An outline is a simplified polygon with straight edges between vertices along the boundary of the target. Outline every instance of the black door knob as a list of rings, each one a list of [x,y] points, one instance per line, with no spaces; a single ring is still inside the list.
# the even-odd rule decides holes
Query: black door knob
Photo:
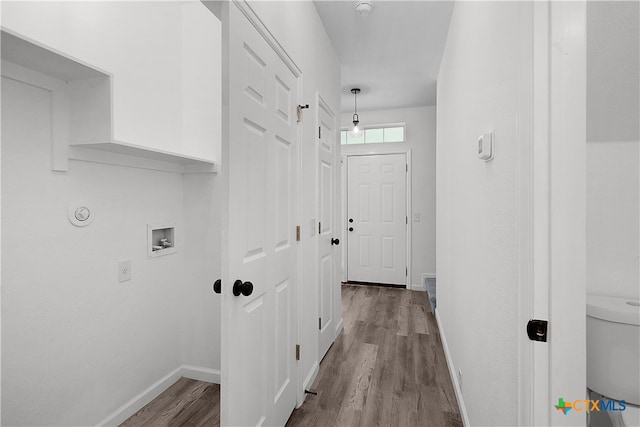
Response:
[[[234,296],[238,296],[241,294],[245,296],[248,296],[252,294],[253,290],[253,284],[250,282],[244,282],[244,283],[240,280],[236,280],[234,283],[233,288],[233,292]]]
[[[221,292],[221,279],[218,279],[214,282],[213,287],[213,291],[218,294],[222,293]]]
[[[340,242],[339,239],[333,238],[331,240],[331,244],[334,245],[339,245]]]
[[[353,218],[349,218],[348,222],[349,220],[349,223],[353,223],[354,219],[353,221]]]
[[[354,230],[353,227],[349,227],[348,230],[351,232]]]

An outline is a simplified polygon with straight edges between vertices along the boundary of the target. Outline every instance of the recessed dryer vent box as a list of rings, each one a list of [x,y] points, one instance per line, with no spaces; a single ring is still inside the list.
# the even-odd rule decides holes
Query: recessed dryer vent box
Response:
[[[160,256],[172,254],[176,252],[176,230],[175,223],[157,223],[148,225],[148,258],[152,258]]]

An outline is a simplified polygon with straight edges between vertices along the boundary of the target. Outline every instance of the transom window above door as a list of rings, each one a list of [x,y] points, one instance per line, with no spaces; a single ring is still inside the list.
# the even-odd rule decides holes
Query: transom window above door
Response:
[[[364,126],[364,133],[359,137],[354,137],[349,133],[348,129],[341,129],[341,145],[360,144],[405,142],[405,124],[393,124],[391,125],[382,125]]]

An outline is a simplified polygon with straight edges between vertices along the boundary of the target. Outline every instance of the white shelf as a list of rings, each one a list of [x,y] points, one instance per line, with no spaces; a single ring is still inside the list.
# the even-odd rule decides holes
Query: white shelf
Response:
[[[52,170],[68,171],[68,159],[178,173],[216,173],[215,164],[212,160],[125,142],[113,140],[112,93],[112,77],[109,73],[3,29],[1,33],[2,63],[2,75],[20,81],[50,90],[53,101],[53,127]]]
[[[73,143],[69,145],[69,158],[76,160],[82,160],[108,164],[112,164],[171,172],[182,173],[217,173],[216,164],[212,160],[137,145],[119,141],[96,141],[94,142]]]
[[[66,82],[101,77],[108,77],[108,74],[96,68],[85,64],[74,58],[71,58],[47,47],[44,47],[30,40],[25,37],[14,34],[9,30],[3,28],[1,34],[1,38],[2,59],[11,63],[17,64],[28,69],[41,73]]]

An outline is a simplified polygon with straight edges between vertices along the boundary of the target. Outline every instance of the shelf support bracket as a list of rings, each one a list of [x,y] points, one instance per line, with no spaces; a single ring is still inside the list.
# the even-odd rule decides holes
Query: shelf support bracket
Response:
[[[67,172],[69,167],[68,154],[69,128],[69,98],[66,83],[51,92],[52,94],[52,149],[51,153],[52,157],[52,171],[58,171]]]

